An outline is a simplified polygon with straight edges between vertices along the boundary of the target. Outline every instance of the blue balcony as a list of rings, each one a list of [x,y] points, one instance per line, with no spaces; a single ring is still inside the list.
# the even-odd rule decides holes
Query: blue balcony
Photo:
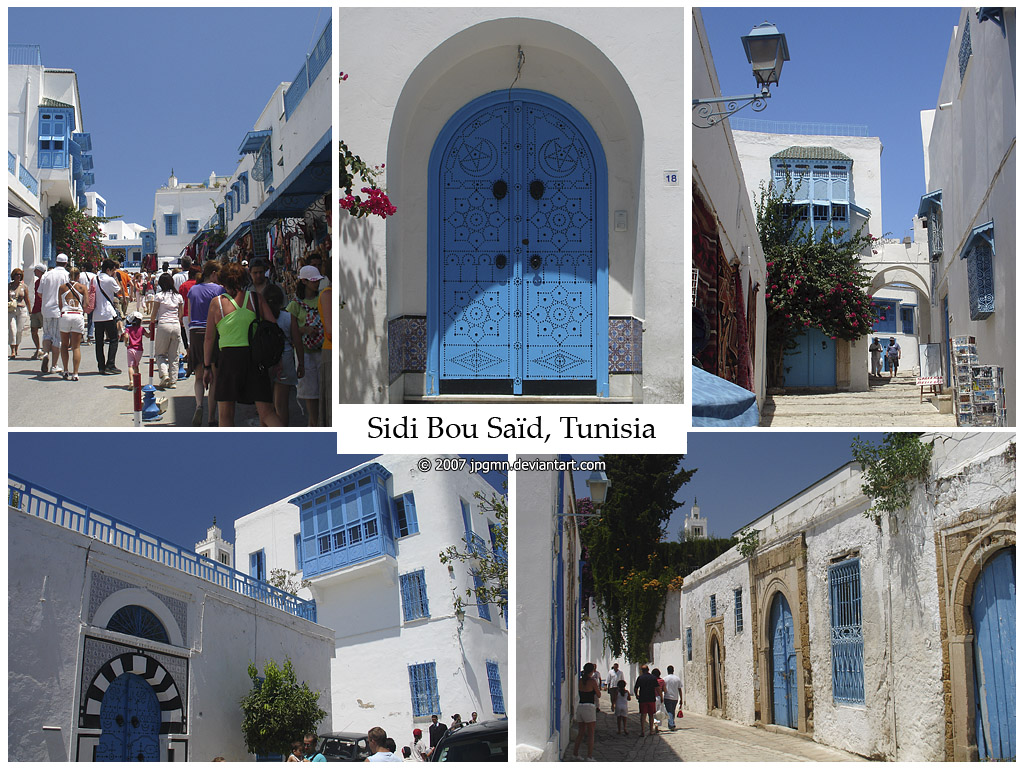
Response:
[[[290,118],[307,92],[318,76],[330,60],[331,52],[331,22],[328,22],[312,51],[307,57],[302,67],[284,94],[285,115],[286,121]]]
[[[9,474],[9,506],[27,514],[108,544],[140,557],[151,560],[210,582],[309,621],[316,622],[316,602],[304,600],[247,575],[109,516],[103,515],[92,509],[78,504],[38,486]]]
[[[18,161],[15,155],[9,151],[9,160],[8,165],[9,173],[15,174],[18,166]]]
[[[41,53],[41,49],[39,45],[14,44],[8,44],[9,56],[9,66],[16,65],[42,66]]]

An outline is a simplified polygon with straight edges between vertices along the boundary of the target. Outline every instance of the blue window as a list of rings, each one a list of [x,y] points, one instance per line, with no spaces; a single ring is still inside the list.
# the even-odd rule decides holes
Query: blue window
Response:
[[[240,209],[241,202],[240,197],[240,185],[238,180],[231,185],[232,193],[232,198],[234,202],[234,208],[237,213]]]
[[[717,610],[716,595],[712,594],[710,597],[710,613],[711,617],[717,616]]]
[[[396,535],[400,538],[418,532],[418,523],[416,514],[414,498],[412,493],[407,493],[392,499],[394,515]]]
[[[743,628],[742,603],[742,588],[734,589],[734,606],[735,628],[736,633],[742,632]]]
[[[828,573],[830,600],[833,694],[836,703],[864,703],[863,639],[860,570],[859,557],[830,565]]]
[[[303,567],[301,534],[298,533],[294,535],[295,560],[296,566],[296,571],[301,571]]]
[[[233,193],[229,192],[225,198],[225,208],[228,222],[232,220],[234,216],[235,209],[233,201]]]
[[[417,619],[430,617],[425,582],[425,574],[424,569],[400,575],[400,584],[403,612],[405,621],[411,621]]]
[[[686,632],[686,661],[692,661],[692,629],[687,627]]]
[[[218,228],[224,231],[226,222],[224,205],[222,204],[217,206]]]
[[[115,233],[110,233],[108,237],[109,240],[117,240],[119,236]]]
[[[472,532],[472,525],[470,505],[465,501],[460,499],[461,509],[465,532]]]
[[[239,186],[240,202],[246,205],[249,201],[249,197],[248,172],[243,172],[239,177]]]
[[[960,80],[962,83],[972,52],[969,17],[965,19],[958,58]]]
[[[441,714],[437,685],[435,662],[429,662],[408,666],[413,714],[417,717]]]
[[[880,333],[888,333],[892,334],[897,332],[897,319],[899,302],[879,299],[872,299],[872,306],[875,311],[876,317],[873,324],[873,331]]]
[[[151,611],[144,607],[137,605],[129,605],[118,609],[107,623],[106,629],[164,643],[169,643],[169,637],[163,624]]]
[[[39,128],[37,164],[39,168],[66,169],[69,163],[69,154],[70,126],[73,120],[73,112],[68,109],[40,110],[38,124]]]
[[[103,201],[97,200],[96,206],[97,210],[97,217],[105,217],[105,205]]]
[[[179,214],[164,214],[165,232],[165,236],[176,236],[178,233],[178,224]]]
[[[198,233],[199,229],[199,220],[193,219],[189,219],[187,222],[187,234],[194,234]]]
[[[902,306],[900,310],[902,329],[902,333],[910,335],[914,334],[914,306]]]
[[[967,259],[967,271],[970,317],[972,321],[983,320],[993,315],[995,308],[993,262],[994,252],[994,226],[992,221],[973,229],[961,254],[961,259]]]
[[[478,613],[481,618],[489,621],[491,617],[488,602],[480,597],[477,592],[477,603]],[[473,574],[474,590],[480,590],[484,585],[483,581],[478,572],[474,571]]]
[[[487,676],[492,703],[492,711],[496,714],[506,714],[501,683],[499,667],[497,662],[493,661],[486,661]]]
[[[266,581],[265,551],[262,549],[250,554],[250,576],[262,581]]]

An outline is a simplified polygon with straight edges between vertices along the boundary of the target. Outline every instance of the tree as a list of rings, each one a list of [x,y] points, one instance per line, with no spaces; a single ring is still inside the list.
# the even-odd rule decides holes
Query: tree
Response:
[[[766,346],[768,386],[782,386],[785,375],[785,353],[797,347],[797,338],[814,327],[833,339],[854,340],[870,333],[874,319],[871,298],[866,292],[871,277],[858,258],[876,238],[859,230],[855,233],[829,226],[818,240],[807,222],[798,221],[791,185],[787,179],[787,192],[778,194],[772,186],[762,183],[756,209],[758,234],[765,253],[767,271],[765,297],[767,307]]]
[[[470,534],[462,539],[463,546],[452,545],[438,554],[441,564],[464,563],[469,565],[473,574],[479,578],[474,587],[465,589],[465,597],[477,604],[496,605],[503,616],[507,616],[508,596],[508,516],[507,497],[495,494],[489,498],[477,490],[473,497],[479,502],[478,513],[482,515],[493,514],[496,523],[490,530],[493,540],[490,549],[478,538]],[[462,595],[455,594],[453,603],[455,612],[464,611],[466,604]]]
[[[271,570],[267,581],[272,586],[287,592],[292,595],[297,595],[299,589],[311,586],[309,580],[299,580],[296,572],[281,568],[276,568]]]
[[[254,687],[240,702],[243,715],[242,731],[246,746],[250,753],[259,755],[288,754],[294,740],[308,733],[315,733],[318,725],[328,715],[319,705],[319,692],[310,690],[305,682],[298,684],[290,659],[286,658],[283,667],[278,667],[274,660],[267,660],[262,681],[254,662],[249,664],[248,673]]]
[[[60,202],[51,207],[50,214],[53,225],[52,237],[56,251],[68,254],[75,266],[93,268],[101,262],[104,253],[103,244],[104,237],[99,227],[100,223],[113,220],[119,217],[93,217],[75,206]]]
[[[909,505],[911,498],[911,482],[927,480],[934,444],[920,441],[921,433],[905,432],[891,432],[885,434],[881,445],[872,445],[855,436],[851,447],[854,459],[859,462],[863,473],[862,492],[873,500],[872,506],[864,513],[879,525],[883,513],[893,514]]]
[[[680,487],[695,473],[681,468],[682,455],[615,455],[601,458],[610,482],[608,498],[596,519],[590,519],[581,530],[581,540],[587,551],[594,594],[606,641],[614,656],[623,656],[631,662],[646,661],[653,636],[659,626],[668,589],[681,587],[681,576],[675,572],[661,545],[666,533],[665,527],[673,512],[682,505],[673,498]]]

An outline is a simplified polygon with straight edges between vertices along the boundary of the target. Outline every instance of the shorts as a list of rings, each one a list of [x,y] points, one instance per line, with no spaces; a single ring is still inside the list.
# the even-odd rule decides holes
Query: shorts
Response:
[[[649,702],[638,702],[639,710],[640,715],[654,715],[657,708],[657,701],[653,701]]]
[[[85,331],[85,316],[80,313],[70,313],[62,315],[59,319],[58,327],[60,333],[76,333],[84,335]]]
[[[249,404],[257,402],[272,403],[272,386],[268,373],[259,371],[252,359],[249,346],[221,348],[219,352],[215,399],[222,402],[235,402]]]
[[[37,313],[30,313],[30,330],[36,330],[43,328],[43,317],[41,312]]]
[[[189,330],[188,358],[189,364],[189,369],[194,372],[202,371],[205,365],[204,349],[205,343],[205,328],[194,328]]]
[[[297,381],[296,398],[303,400],[318,400],[320,393],[320,376],[321,350],[310,350],[306,349],[304,358],[305,368],[304,376]]]
[[[577,707],[576,718],[577,722],[584,723],[596,723],[596,704],[590,703],[584,703],[580,702]]]
[[[282,356],[279,373],[273,382],[287,386],[297,386],[298,381],[295,358],[295,352],[291,349],[286,349]]]
[[[60,340],[59,332],[60,317],[44,317],[42,319],[43,339],[59,344]]]
[[[127,364],[129,368],[137,368],[141,362],[143,355],[143,350],[140,348],[127,348]]]

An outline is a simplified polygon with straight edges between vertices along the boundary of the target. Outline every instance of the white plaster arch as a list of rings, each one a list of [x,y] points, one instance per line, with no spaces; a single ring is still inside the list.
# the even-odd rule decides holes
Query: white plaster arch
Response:
[[[873,275],[869,289],[872,294],[886,286],[896,283],[905,283],[916,289],[921,296],[923,301],[928,301],[930,290],[926,278],[910,265],[890,265],[881,269]]]
[[[35,262],[37,249],[34,234],[34,230],[30,229],[25,232],[21,250],[21,267],[25,275],[25,282],[28,283],[30,279],[34,280],[32,271],[32,267]]]
[[[138,605],[152,612],[161,622],[165,628],[171,645],[184,647],[185,643],[178,623],[168,608],[158,597],[148,590],[139,588],[120,589],[109,596],[100,604],[95,613],[92,622],[94,626],[106,627],[111,617],[122,607],[133,605]]]
[[[417,65],[403,86],[392,117],[386,160],[388,194],[403,213],[387,224],[387,318],[426,314],[428,199],[428,161],[435,140],[449,118],[462,107],[480,95],[508,88],[516,74],[517,46],[522,43],[526,59],[515,87],[534,89],[561,98],[581,112],[599,137],[608,161],[608,221],[613,210],[625,210],[637,237],[627,245],[609,245],[609,315],[644,317],[643,295],[642,198],[643,121],[636,100],[621,73],[602,51],[577,32],[549,21],[522,17],[491,19],[461,30],[438,45]]]

